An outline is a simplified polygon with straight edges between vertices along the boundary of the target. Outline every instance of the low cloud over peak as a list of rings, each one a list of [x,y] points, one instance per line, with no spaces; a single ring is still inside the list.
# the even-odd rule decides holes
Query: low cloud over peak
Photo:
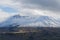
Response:
[[[10,9],[6,10],[7,12],[4,12],[5,11],[0,8],[2,11],[0,11],[1,13],[0,14],[2,14],[2,12],[4,12],[4,14],[2,16],[7,13],[8,14],[8,16],[6,15],[4,15],[8,17],[10,15],[20,14],[20,15],[29,15],[30,17],[31,15],[46,15],[46,16],[52,16],[57,18],[60,18],[60,0],[0,0],[0,4],[1,6],[6,6],[13,9],[12,10],[14,9],[15,11],[12,13],[12,11],[9,12],[9,14],[8,11]],[[6,8],[7,9],[7,8]],[[17,11],[17,12],[16,12]]]

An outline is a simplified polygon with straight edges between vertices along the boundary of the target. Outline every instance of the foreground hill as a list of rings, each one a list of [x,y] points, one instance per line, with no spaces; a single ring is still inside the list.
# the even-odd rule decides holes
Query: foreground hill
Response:
[[[0,39],[3,40],[60,40],[60,28],[47,27],[20,27],[18,31],[11,31],[10,29],[10,32],[2,33],[0,33]]]

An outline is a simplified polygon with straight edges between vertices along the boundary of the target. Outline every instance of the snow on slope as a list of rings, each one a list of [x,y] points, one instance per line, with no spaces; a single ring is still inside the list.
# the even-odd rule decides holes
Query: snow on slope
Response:
[[[23,25],[26,26],[37,26],[48,27],[60,27],[60,22],[52,17],[44,16],[39,16],[35,21],[29,24]]]
[[[9,18],[4,22],[0,23],[1,28],[3,26],[15,25],[26,26],[38,26],[51,27],[60,27],[60,22],[56,19],[52,17],[46,16],[25,16],[15,15]]]

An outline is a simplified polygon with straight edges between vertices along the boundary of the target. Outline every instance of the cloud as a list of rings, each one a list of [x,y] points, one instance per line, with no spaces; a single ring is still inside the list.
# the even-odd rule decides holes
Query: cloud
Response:
[[[38,16],[42,15],[47,16],[58,17],[56,18],[60,17],[60,1],[58,0],[0,0],[0,6],[5,6],[2,8],[0,8],[1,9],[0,14],[0,16],[1,14],[0,19],[3,20],[8,17],[12,15],[13,15],[17,14],[30,16],[35,15],[40,15]],[[16,11],[17,11],[17,12],[16,13]]]
[[[45,16],[49,16],[57,18],[60,18],[60,14],[59,13],[57,14],[56,12],[52,12],[48,10],[44,10],[38,9],[40,10],[36,9],[31,9],[25,8],[27,9],[23,9],[18,13],[22,13],[19,15],[24,15],[33,16],[34,15],[39,16],[43,16],[41,15]]]
[[[1,8],[0,11],[0,22],[4,21],[8,18],[14,15],[17,15],[15,13],[9,14],[8,12],[4,12]]]
[[[32,14],[36,15],[34,14],[39,15],[39,14],[42,15],[40,14],[44,15],[56,17],[60,17],[59,14],[60,16],[60,1],[58,0],[15,0],[15,2],[17,2],[22,5],[19,5],[21,9],[20,10],[22,11],[19,11],[23,13],[21,14],[25,14],[23,15],[28,14],[30,15]],[[25,10],[25,11],[24,12],[24,10]],[[36,11],[37,11],[37,12],[36,13]]]
[[[9,17],[17,14],[18,12],[16,11],[18,11],[17,7],[18,9],[17,4],[19,3],[16,3],[11,0],[0,0],[0,22],[4,21]]]
[[[24,4],[22,5],[26,5],[26,7],[36,8],[45,10],[49,10],[52,11],[50,10],[55,11],[60,11],[60,7],[59,0],[18,0],[19,1],[22,3]],[[17,0],[16,0],[16,1],[17,1]]]
[[[16,2],[15,2],[12,0],[0,0],[0,6],[8,7],[13,8],[16,10],[18,10],[20,3]]]
[[[4,12],[0,9],[0,22],[4,21],[6,18],[10,16],[8,13]]]
[[[13,8],[4,6],[0,6],[0,10],[1,9],[6,12],[11,13],[17,13],[18,11]]]

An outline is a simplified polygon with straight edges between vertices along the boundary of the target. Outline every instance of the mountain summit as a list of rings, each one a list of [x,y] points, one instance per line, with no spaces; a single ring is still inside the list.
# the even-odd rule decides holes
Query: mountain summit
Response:
[[[15,15],[11,17],[4,21],[5,22],[0,23],[1,28],[3,25],[3,27],[6,26],[4,27],[8,26],[7,27],[11,25],[14,26],[12,25],[16,26],[14,25],[25,26],[39,26],[43,27],[41,26],[46,27],[59,27],[60,26],[60,22],[56,19],[52,17],[46,16],[25,16]]]

